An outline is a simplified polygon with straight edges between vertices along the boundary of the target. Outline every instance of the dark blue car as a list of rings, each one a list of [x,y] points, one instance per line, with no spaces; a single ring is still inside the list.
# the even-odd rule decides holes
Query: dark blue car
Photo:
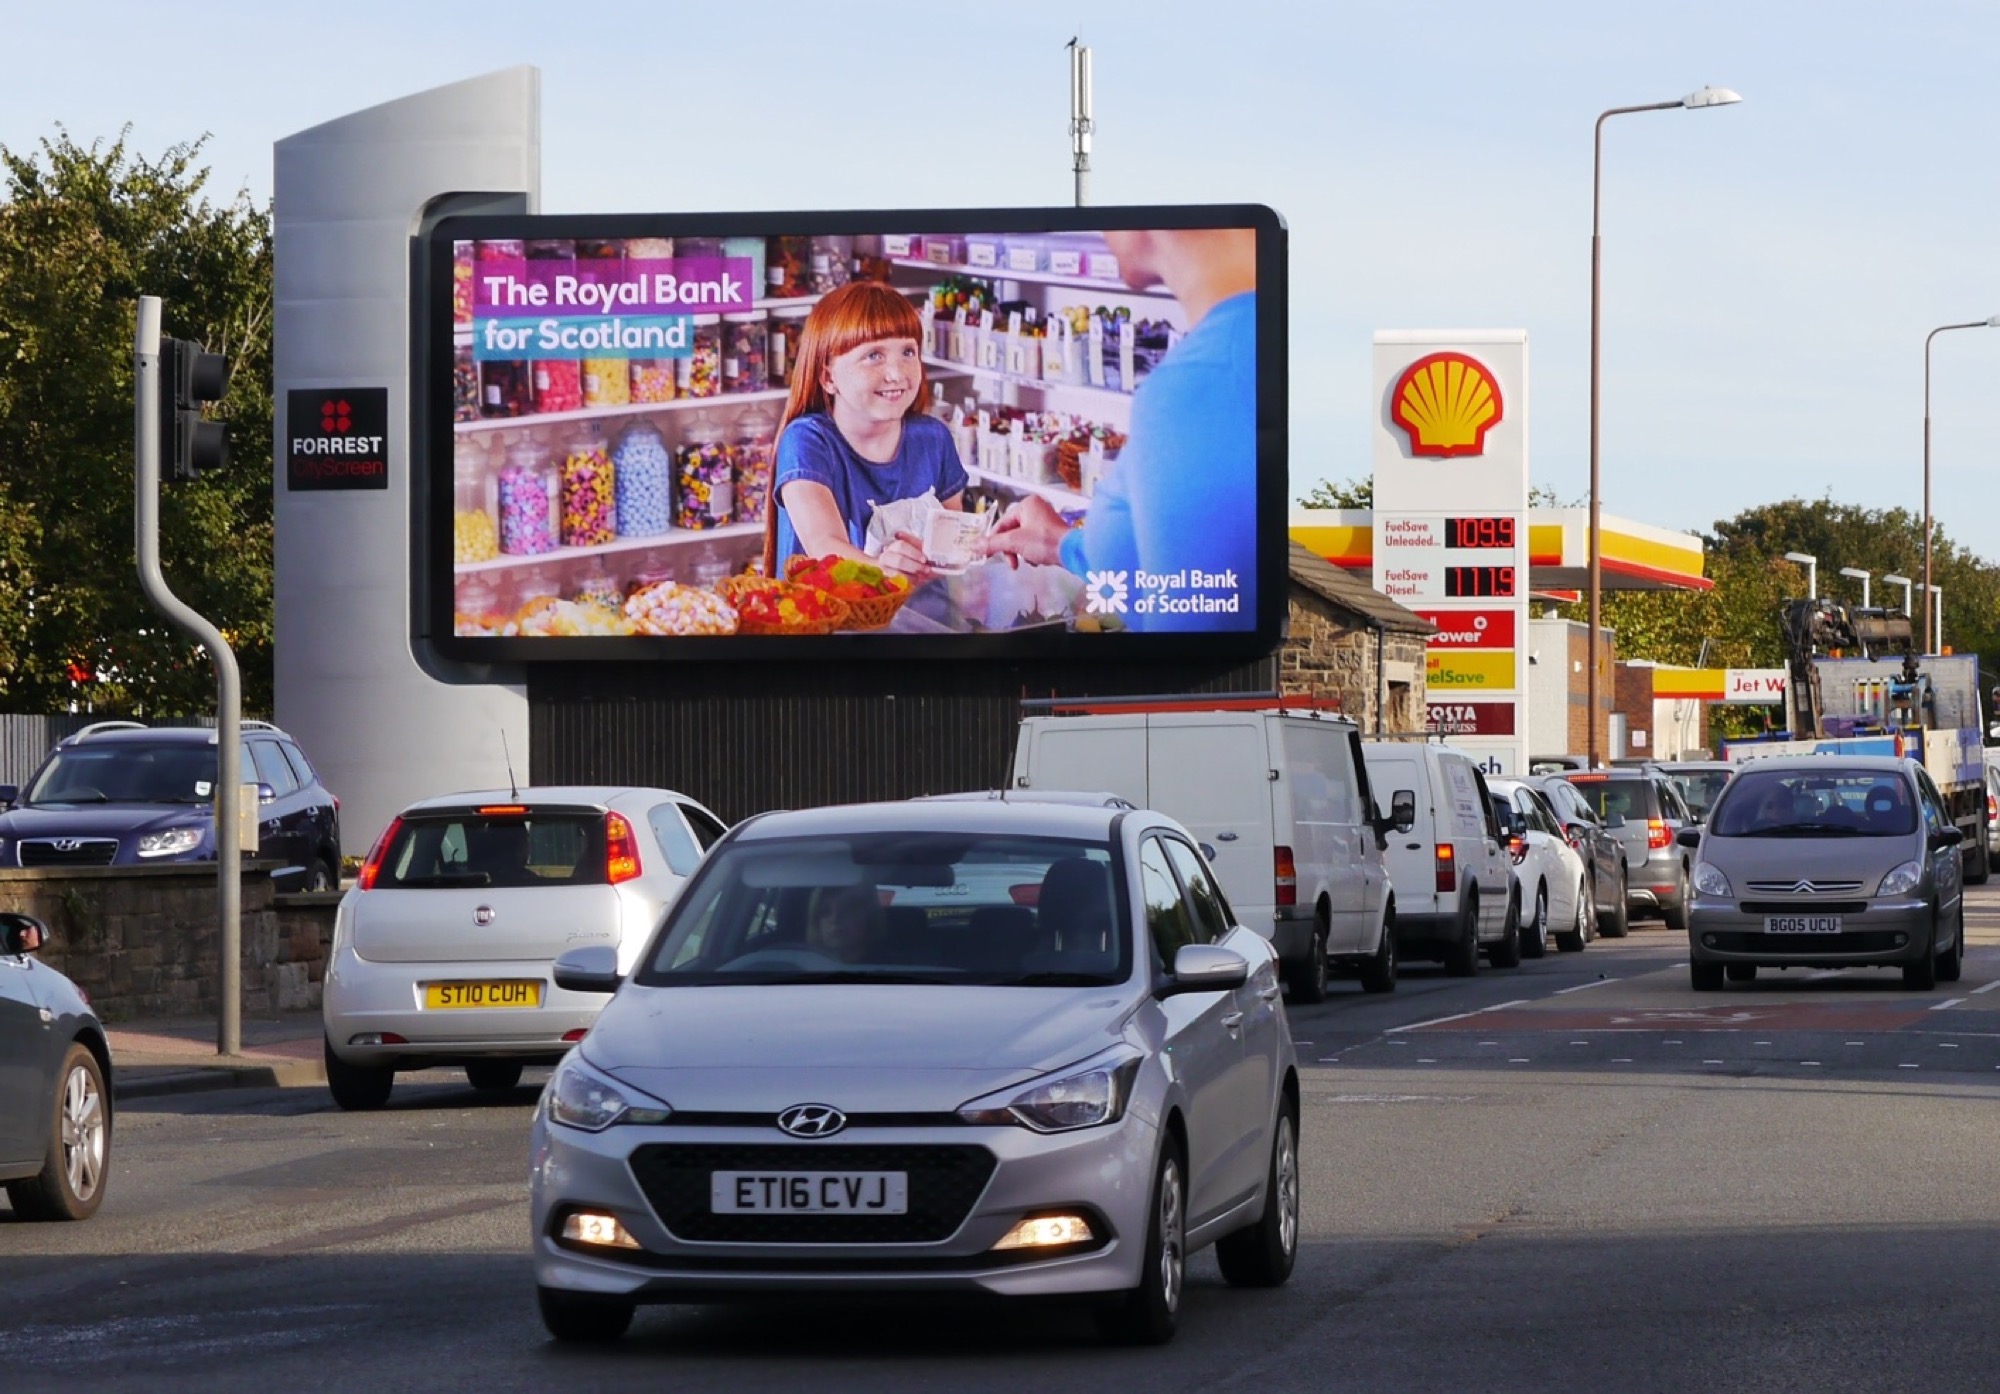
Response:
[[[24,787],[0,785],[0,865],[29,867],[139,865],[214,859],[213,805],[217,766],[216,734],[208,729],[149,728],[135,722],[100,722],[61,742]],[[244,721],[240,767],[243,782],[259,784],[258,858],[279,863],[274,875],[283,889],[331,890],[338,887],[340,860],[338,805],[290,736],[265,722]]]

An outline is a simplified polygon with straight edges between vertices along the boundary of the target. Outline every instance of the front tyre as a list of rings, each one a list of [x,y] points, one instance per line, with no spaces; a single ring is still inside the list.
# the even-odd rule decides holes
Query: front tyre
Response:
[[[35,1176],[7,1183],[6,1190],[17,1216],[27,1220],[74,1221],[90,1217],[100,1206],[106,1181],[111,1127],[110,1107],[100,1064],[87,1047],[74,1041],[67,1050],[61,1068],[43,1167]]]
[[[631,1300],[573,1293],[539,1286],[537,1291],[540,1314],[546,1329],[555,1340],[568,1343],[599,1344],[615,1341],[626,1333],[634,1317],[635,1305]]]
[[[1123,1345],[1161,1345],[1172,1339],[1177,1326],[1178,1311],[1185,1284],[1185,1196],[1181,1159],[1171,1139],[1165,1145],[1157,1168],[1141,1284],[1095,1312],[1099,1331],[1106,1340]]]
[[[1964,912],[1962,901],[1957,913],[1957,920],[1952,948],[1935,957],[1936,977],[1941,982],[1957,982],[1961,980],[1964,954]]]
[[[1279,1113],[1271,1154],[1264,1214],[1255,1224],[1220,1238],[1215,1251],[1224,1278],[1231,1286],[1265,1288],[1281,1286],[1290,1277],[1295,1264],[1299,1234],[1300,1188],[1295,1119],[1289,1101]]]

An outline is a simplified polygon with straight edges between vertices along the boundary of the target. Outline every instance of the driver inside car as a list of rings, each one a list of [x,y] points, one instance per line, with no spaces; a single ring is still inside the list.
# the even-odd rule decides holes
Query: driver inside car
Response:
[[[822,894],[814,908],[807,935],[808,946],[844,963],[862,963],[878,959],[887,934],[887,923],[880,896],[874,885],[863,884],[828,890]]]

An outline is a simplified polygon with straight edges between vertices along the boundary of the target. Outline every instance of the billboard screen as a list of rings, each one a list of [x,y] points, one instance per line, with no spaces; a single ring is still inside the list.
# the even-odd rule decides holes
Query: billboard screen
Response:
[[[445,218],[431,233],[418,293],[430,350],[414,428],[423,435],[428,640],[443,655],[473,661],[690,657],[1250,657],[1276,645],[1285,608],[1285,229],[1269,208],[1232,206],[836,214],[640,215]]]

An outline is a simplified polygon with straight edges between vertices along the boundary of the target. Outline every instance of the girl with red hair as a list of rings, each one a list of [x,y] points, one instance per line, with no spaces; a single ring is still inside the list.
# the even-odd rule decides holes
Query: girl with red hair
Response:
[[[921,323],[908,298],[882,282],[856,281],[832,291],[817,303],[803,327],[776,455],[773,495],[778,505],[767,511],[766,573],[780,577],[790,556],[837,556],[870,561],[918,580],[930,575],[921,539],[901,532],[872,558],[864,547],[872,507],[933,492],[946,508],[961,510],[968,479],[947,427],[926,412],[931,398],[921,359]]]

